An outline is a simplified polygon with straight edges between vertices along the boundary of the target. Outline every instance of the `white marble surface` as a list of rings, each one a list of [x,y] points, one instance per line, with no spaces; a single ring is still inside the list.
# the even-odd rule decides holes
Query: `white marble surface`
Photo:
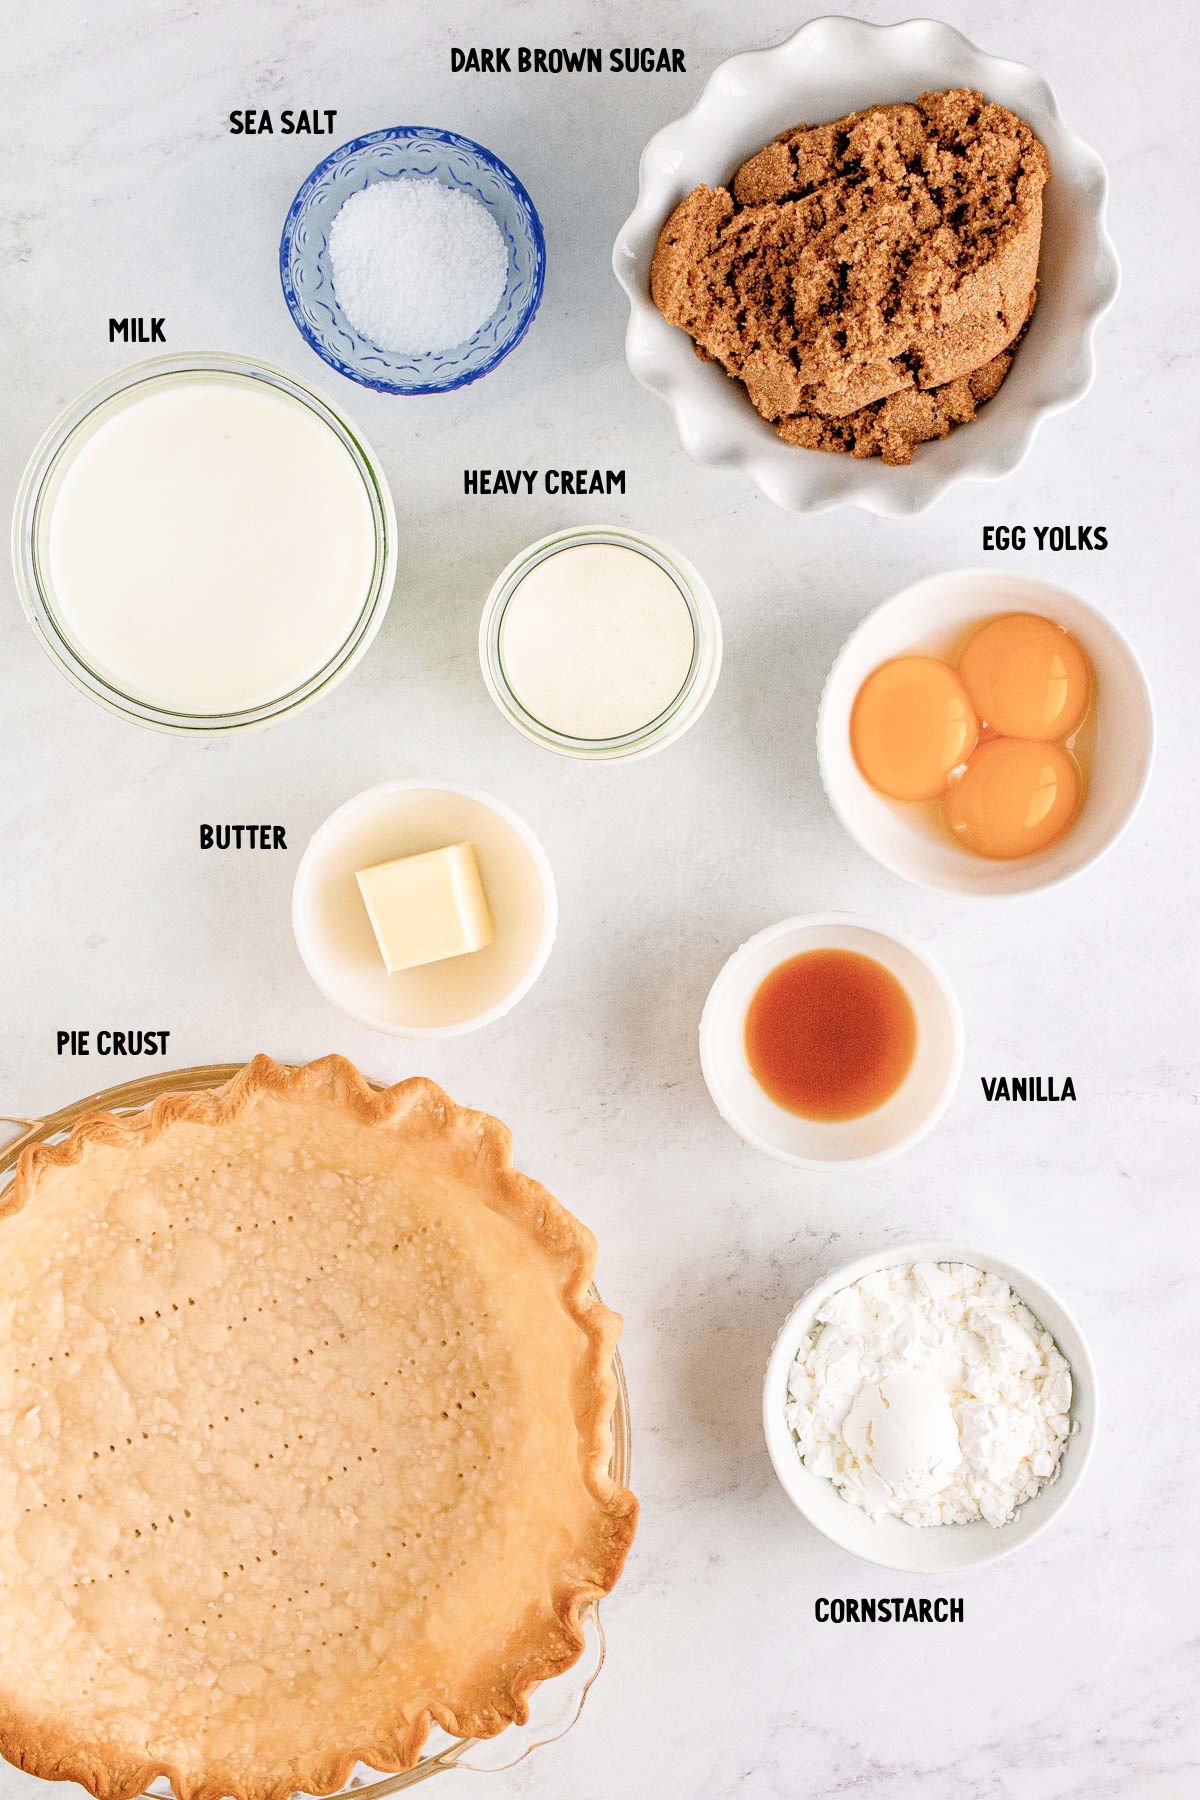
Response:
[[[62,402],[131,355],[105,341],[109,313],[166,314],[169,345],[249,350],[293,366],[352,410],[384,458],[403,528],[399,594],[363,668],[316,710],[258,738],[199,746],[134,730],[76,695],[37,648],[6,578],[2,612],[5,1013],[0,1108],[34,1114],[143,1068],[56,1059],[53,1033],[66,1024],[169,1027],[175,1063],[342,1050],[380,1078],[421,1070],[512,1123],[520,1159],[597,1229],[603,1292],[624,1311],[643,1525],[625,1580],[606,1609],[610,1660],[574,1733],[488,1787],[511,1797],[876,1795],[883,1800],[1193,1795],[1200,1781],[1195,1617],[1197,1472],[1196,977],[1194,476],[1195,242],[1180,220],[1195,200],[1191,59],[1171,0],[1125,8],[959,0],[948,16],[988,49],[1029,61],[1051,78],[1069,122],[1107,157],[1125,292],[1100,337],[1100,377],[1084,405],[1045,426],[1024,469],[1000,486],[961,489],[924,520],[789,516],[678,450],[665,409],[626,375],[609,244],[633,197],[639,148],[728,53],[782,36],[804,16],[780,0],[573,7],[532,0],[512,8],[279,0],[273,5],[53,1],[9,23],[0,111],[5,122],[3,490],[11,494],[31,445]],[[965,1579],[961,1627],[816,1627],[814,1596],[924,1591],[838,1554],[795,1515],[771,1476],[757,1421],[761,1372],[777,1324],[806,1283],[835,1262],[889,1240],[951,1233],[1030,1264],[1077,1309],[1100,1364],[1103,1433],[1091,1473],[1061,1524],[1021,1555]],[[816,694],[838,643],[872,603],[922,573],[978,562],[982,522],[1104,522],[1107,554],[995,558],[1073,586],[1112,611],[1144,656],[1162,720],[1158,776],[1135,827],[1110,861],[1062,892],[988,911],[920,894],[877,869],[841,833],[820,795],[811,747]],[[279,293],[274,250],[287,202],[325,144],[227,135],[230,108],[271,103],[338,108],[337,139],[412,117],[460,128],[496,149],[525,178],[547,225],[550,279],[536,329],[495,375],[456,398],[405,402],[359,391],[322,368],[296,335]],[[482,1035],[425,1049],[369,1035],[340,1019],[306,979],[287,928],[290,879],[307,834],[340,800],[379,778],[415,773],[474,781],[505,797],[543,836],[560,881],[560,939],[540,985],[511,1017]],[[721,1124],[700,1081],[694,1028],[708,984],[735,943],[788,911],[854,908],[913,932],[942,959],[962,997],[969,1029],[966,1077],[942,1127],[904,1161],[860,1178],[809,1179],[758,1157]],[[524,542],[555,525],[608,514],[673,540],[704,569],[724,613],[726,669],[710,713],[687,741],[643,765],[595,769],[548,757],[513,734],[490,705],[476,670],[475,625],[491,577]],[[682,43],[684,77],[451,78],[450,42]],[[626,503],[460,498],[463,464],[625,466]],[[986,1107],[978,1075],[1010,1069],[1073,1074],[1076,1107]],[[294,848],[287,856],[201,855],[200,819],[281,821]],[[904,0],[860,12],[902,19]]]

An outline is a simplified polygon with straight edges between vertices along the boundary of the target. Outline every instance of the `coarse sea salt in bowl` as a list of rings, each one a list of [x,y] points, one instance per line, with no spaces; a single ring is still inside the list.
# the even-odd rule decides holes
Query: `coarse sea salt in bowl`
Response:
[[[542,226],[532,200],[517,176],[489,150],[460,134],[427,126],[394,126],[358,137],[339,147],[306,178],[289,209],[280,244],[280,282],[294,321],[311,348],[341,375],[382,392],[413,395],[451,392],[486,375],[522,341],[538,309],[544,288],[546,252]],[[333,277],[329,243],[332,224],[348,199],[373,183],[404,178],[433,181],[471,197],[485,207],[503,237],[509,262],[503,292],[492,314],[464,343],[418,351],[386,349],[354,327],[339,301]]]
[[[783,1489],[807,1521],[839,1547],[864,1560],[903,1573],[942,1577],[995,1561],[1031,1541],[1060,1514],[1086,1472],[1097,1429],[1097,1375],[1089,1348],[1078,1323],[1054,1291],[1027,1270],[997,1255],[951,1241],[936,1240],[899,1244],[836,1267],[807,1291],[783,1323],[769,1361],[763,1389],[763,1424],[769,1455]],[[1056,1471],[1007,1523],[994,1527],[981,1519],[970,1523],[914,1526],[889,1513],[876,1519],[843,1497],[833,1482],[805,1467],[786,1417],[789,1373],[797,1354],[812,1336],[820,1312],[835,1294],[880,1271],[925,1263],[966,1265],[1006,1284],[1046,1331],[1069,1366],[1071,1377],[1070,1430]]]

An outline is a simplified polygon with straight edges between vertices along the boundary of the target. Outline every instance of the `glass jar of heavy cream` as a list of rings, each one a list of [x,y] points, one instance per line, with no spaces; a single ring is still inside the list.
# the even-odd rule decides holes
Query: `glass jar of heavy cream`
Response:
[[[583,527],[551,534],[528,547],[510,562],[492,588],[481,620],[479,650],[485,684],[501,712],[525,737],[561,754],[591,760],[645,757],[677,739],[697,720],[715,689],[723,653],[720,620],[709,589],[693,565],[662,541],[622,527]]]
[[[338,410],[299,380],[270,365],[235,356],[197,353],[152,359],[94,386],[54,422],[33,454],[18,492],[13,529],[13,564],[23,605],[45,650],[76,686],[110,709],[142,725],[188,734],[224,733],[264,725],[309,705],[345,675],[372,641],[390,601],[395,573],[396,517],[383,473],[361,435]]]

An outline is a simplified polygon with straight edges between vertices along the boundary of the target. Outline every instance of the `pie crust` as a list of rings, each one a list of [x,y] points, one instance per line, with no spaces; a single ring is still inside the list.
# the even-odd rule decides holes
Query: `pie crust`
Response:
[[[417,1078],[377,1092],[341,1057],[288,1069],[260,1055],[219,1090],[170,1094],[135,1115],[88,1114],[62,1143],[25,1150],[0,1213],[0,1752],[31,1774],[78,1781],[101,1800],[124,1800],[166,1775],[183,1800],[269,1800],[342,1788],[358,1760],[381,1772],[412,1767],[434,1722],[458,1737],[491,1736],[527,1716],[531,1689],[574,1663],[583,1647],[580,1610],[617,1581],[636,1526],[636,1499],[609,1477],[617,1318],[591,1291],[594,1238],[537,1183],[513,1170],[508,1129]]]

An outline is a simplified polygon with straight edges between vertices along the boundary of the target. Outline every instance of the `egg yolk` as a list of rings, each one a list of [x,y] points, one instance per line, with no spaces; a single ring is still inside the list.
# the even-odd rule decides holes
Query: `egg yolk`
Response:
[[[1074,731],[1087,710],[1091,684],[1088,662],[1075,640],[1051,619],[1019,612],[990,620],[970,637],[959,659],[958,674],[979,718],[996,733],[1040,741],[1060,740]]]
[[[1023,857],[1047,847],[1067,829],[1076,814],[1080,793],[1080,777],[1074,760],[1059,746],[1007,737],[983,742],[962,774],[950,787],[944,801],[945,819],[962,844],[979,855],[997,859]]]
[[[955,671],[934,658],[914,655],[895,658],[873,671],[860,688],[851,714],[850,731],[852,748],[861,773],[880,793],[897,800],[932,799],[944,793],[951,771],[969,756],[978,739],[976,714]]]

